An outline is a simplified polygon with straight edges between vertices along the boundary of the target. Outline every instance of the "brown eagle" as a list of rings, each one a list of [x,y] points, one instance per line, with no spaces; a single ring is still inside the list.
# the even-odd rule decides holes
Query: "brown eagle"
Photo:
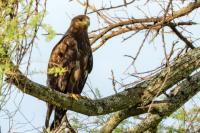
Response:
[[[79,98],[84,86],[88,76],[92,69],[93,63],[92,51],[90,46],[87,29],[90,23],[89,19],[90,18],[85,15],[81,15],[77,16],[72,19],[70,27],[62,38],[53,49],[49,60],[48,67],[47,83],[50,88],[63,93],[69,95],[75,99]],[[49,125],[49,120],[52,112],[55,108],[55,114],[53,122],[51,125],[50,130],[54,130],[60,126],[61,126],[63,117],[66,116],[66,111],[67,111],[49,104],[48,105],[45,124],[46,127],[50,126]]]

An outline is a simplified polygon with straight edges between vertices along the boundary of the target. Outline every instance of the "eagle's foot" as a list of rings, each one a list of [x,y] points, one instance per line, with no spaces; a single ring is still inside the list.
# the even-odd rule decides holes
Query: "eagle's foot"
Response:
[[[81,98],[81,95],[79,94],[69,93],[69,95],[68,93],[69,97],[73,98],[73,99],[77,100]]]

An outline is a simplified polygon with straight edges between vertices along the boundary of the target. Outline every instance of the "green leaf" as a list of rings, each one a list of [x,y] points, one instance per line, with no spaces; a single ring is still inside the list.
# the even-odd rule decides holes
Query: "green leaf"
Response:
[[[52,26],[51,26],[47,24],[43,24],[43,28],[48,34],[46,37],[46,41],[48,41],[48,42],[52,40],[55,36],[56,34]]]
[[[53,67],[49,69],[48,68],[48,73],[51,74],[55,74],[53,75],[58,76],[59,75],[60,76],[64,74],[67,70],[66,66],[65,68],[61,67]]]
[[[172,118],[183,121],[187,119],[187,116],[184,110],[182,108],[180,109],[175,113],[172,115]]]
[[[39,25],[40,21],[42,20],[43,12],[39,13],[31,17],[30,21],[29,19],[29,24],[31,27],[35,27]]]

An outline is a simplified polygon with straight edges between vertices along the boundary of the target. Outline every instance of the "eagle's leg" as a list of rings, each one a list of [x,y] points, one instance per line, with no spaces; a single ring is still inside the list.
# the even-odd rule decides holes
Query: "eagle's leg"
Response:
[[[76,100],[80,99],[81,97],[81,95],[79,94],[72,93],[68,93],[68,96]]]

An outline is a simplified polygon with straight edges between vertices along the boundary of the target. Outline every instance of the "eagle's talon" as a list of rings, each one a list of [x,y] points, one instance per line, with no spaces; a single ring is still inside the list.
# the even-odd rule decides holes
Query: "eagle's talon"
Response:
[[[69,95],[68,93],[69,97],[74,98],[72,99],[78,100],[82,97],[81,96],[80,94],[69,93]]]

